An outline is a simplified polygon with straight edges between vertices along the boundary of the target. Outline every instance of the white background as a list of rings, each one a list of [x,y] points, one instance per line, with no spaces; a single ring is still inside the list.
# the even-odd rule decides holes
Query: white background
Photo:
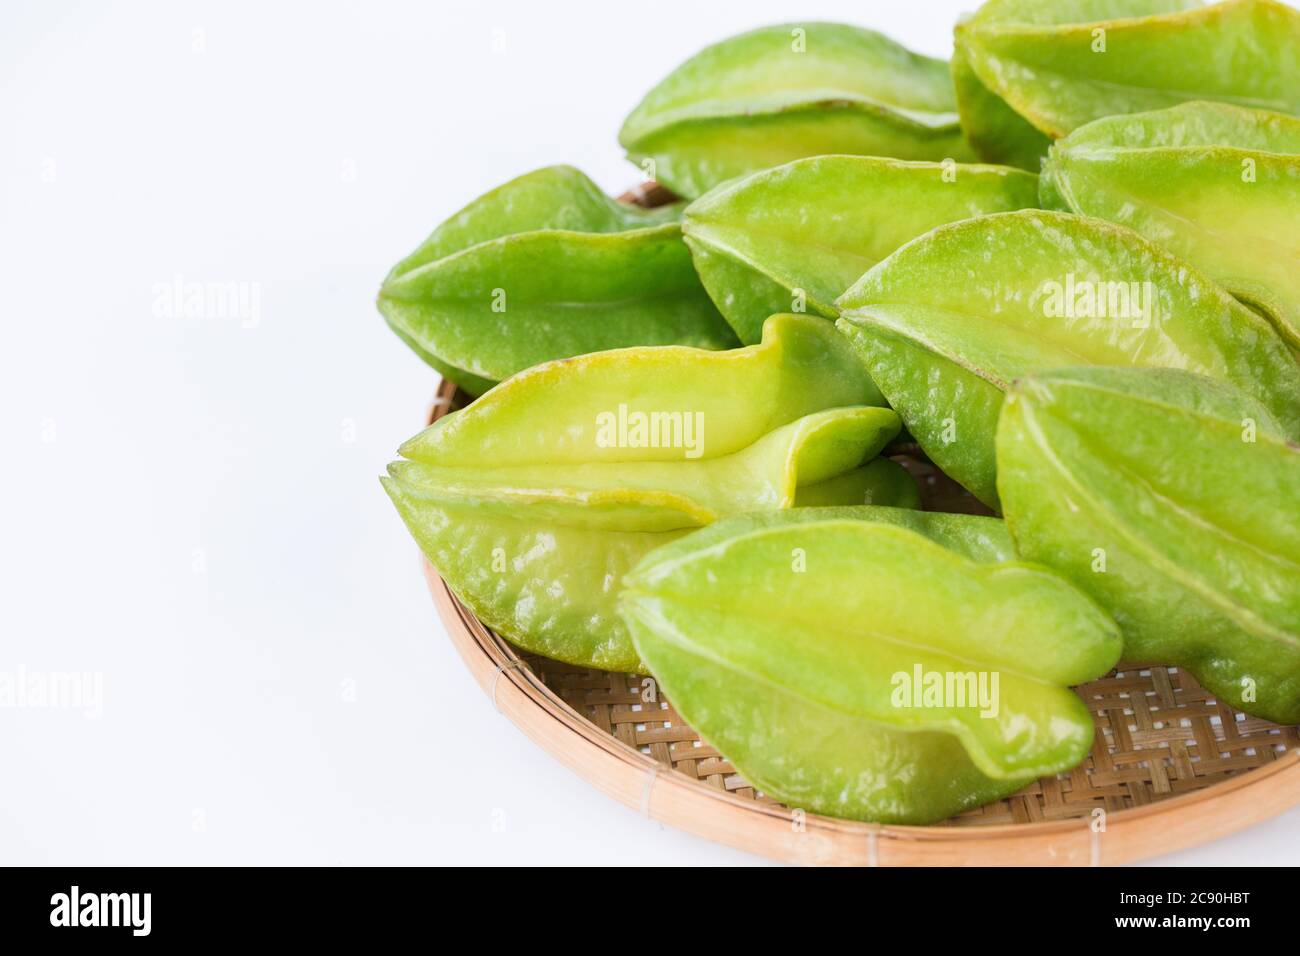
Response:
[[[643,820],[567,772],[494,711],[445,638],[424,586],[415,549],[376,480],[400,442],[421,426],[436,377],[386,329],[372,303],[383,274],[445,217],[486,189],[543,164],[572,162],[613,193],[638,180],[615,142],[621,119],[649,87],[701,45],[754,26],[793,19],[842,19],[879,29],[929,55],[948,56],[951,24],[965,2],[672,2],[642,3],[6,3],[0,34],[0,248],[4,464],[0,514],[0,671],[101,673],[103,711],[0,708],[0,862],[79,864],[282,863],[756,863],[756,859]],[[1174,859],[1173,863],[1292,863],[1300,849],[1300,811]],[[261,294],[257,319],[166,317],[155,286],[238,281]]]

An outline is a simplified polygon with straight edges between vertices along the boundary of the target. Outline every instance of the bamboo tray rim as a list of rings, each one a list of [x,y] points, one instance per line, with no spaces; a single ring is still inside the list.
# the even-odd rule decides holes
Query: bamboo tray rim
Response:
[[[1290,750],[1267,766],[1241,773],[1211,787],[1107,814],[1105,831],[1096,831],[1088,818],[973,827],[907,826],[864,823],[806,813],[805,831],[860,840],[863,860],[833,861],[877,865],[924,863],[904,852],[896,860],[882,861],[882,842],[949,845],[965,863],[1033,862],[1099,865],[1132,862],[1194,846],[1241,830],[1300,803],[1300,751]],[[593,785],[650,818],[752,852],[790,862],[809,862],[800,855],[754,841],[741,819],[724,819],[709,825],[694,814],[721,813],[729,817],[765,818],[797,838],[794,812],[781,806],[740,797],[663,767],[656,760],[595,727],[544,684],[504,640],[472,622],[473,617],[426,560],[422,562],[430,590],[453,644],[495,707],[538,744]],[[1172,840],[1161,845],[1135,848],[1114,837],[1154,818],[1164,818],[1194,813],[1193,838]],[[610,780],[612,769],[594,766],[582,751],[592,748],[626,764],[627,780]],[[998,860],[1003,855],[989,845],[1030,840],[1039,850],[1028,859]],[[692,807],[660,809],[664,788],[677,788]],[[974,859],[960,849],[981,850],[992,859]],[[1074,845],[1060,846],[1060,837],[1075,838]],[[562,729],[560,736],[546,730],[546,723]],[[733,840],[724,833],[734,825]]]
[[[1138,806],[1105,812],[1104,829],[1095,829],[1091,817],[963,827],[874,824],[822,816],[736,795],[674,770],[601,729],[564,701],[506,641],[488,629],[463,605],[426,559],[422,559],[427,584],[451,641],[495,708],[550,754],[606,794],[650,818],[745,851],[791,863],[823,863],[857,865],[1109,865],[1134,862],[1196,846],[1241,830],[1300,804],[1300,749],[1289,749],[1264,766],[1241,772],[1210,786]],[[449,407],[456,386],[443,381],[430,418],[436,419]]]

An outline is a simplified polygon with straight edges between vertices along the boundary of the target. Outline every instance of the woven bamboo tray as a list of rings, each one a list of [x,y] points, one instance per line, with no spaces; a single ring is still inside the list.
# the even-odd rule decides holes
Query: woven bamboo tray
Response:
[[[1075,770],[1039,780],[1014,795],[931,827],[885,826],[834,819],[792,810],[756,791],[682,720],[665,698],[643,702],[643,676],[583,669],[522,652],[484,626],[425,561],[425,573],[437,610],[454,645],[496,708],[557,759],[610,796],[658,821],[737,848],[790,863],[856,865],[1108,865],[1132,862],[1201,844],[1259,822],[1300,803],[1300,728],[1279,726],[1238,712],[1217,701],[1182,670],[1155,666],[1116,671],[1076,689],[1093,715],[1096,733],[1092,754]],[[898,445],[886,450],[916,477],[927,509],[988,513],[978,502],[929,463],[915,446]],[[434,421],[466,401],[451,382],[442,382],[429,421]],[[652,207],[672,197],[651,183],[619,198]]]

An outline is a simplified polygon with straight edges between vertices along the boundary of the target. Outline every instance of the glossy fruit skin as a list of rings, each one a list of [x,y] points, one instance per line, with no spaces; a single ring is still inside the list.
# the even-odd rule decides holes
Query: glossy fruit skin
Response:
[[[714,349],[733,347],[737,341],[701,287],[680,234],[680,204],[647,211],[621,204],[603,195],[587,177],[569,166],[538,169],[482,196],[442,224],[421,246],[395,266],[382,286],[377,305],[393,331],[442,374],[475,395],[524,368],[554,359],[626,346],[675,344]]]
[[[1038,371],[1080,364],[1181,367],[1235,383],[1268,407],[1290,435],[1300,435],[1300,365],[1267,319],[1241,304],[1200,272],[1129,229],[1100,220],[1043,210],[1025,210],[982,217],[940,227],[906,245],[867,273],[837,303],[842,316],[837,325],[859,348],[877,385],[934,462],[992,508],[998,508],[994,436],[1003,393],[1013,379]],[[1063,299],[1085,305],[1081,292],[1095,288],[1094,302],[1129,289],[1150,312],[1117,308],[1108,316],[1068,314]]]
[[[1094,731],[1084,703],[1066,687],[1107,672],[1119,655],[1120,638],[1113,622],[1092,600],[1046,569],[1014,560],[1007,532],[996,519],[866,507],[810,509],[729,518],[650,553],[628,577],[619,606],[642,656],[679,712],[756,786],[792,806],[845,818],[909,824],[929,823],[1014,792],[1034,778],[1073,767],[1087,755]],[[919,667],[926,674],[998,673],[997,705],[985,713],[951,700],[924,707],[900,706],[896,682]]]
[[[1300,119],[1284,114],[1207,102],[1192,102],[1165,110],[1106,118],[1084,125],[1051,147],[1044,165],[1043,205],[1118,222],[1143,234],[1204,271],[1235,296],[1268,316],[1293,350],[1300,349],[1300,157]]]
[[[447,583],[480,619],[519,646],[558,660],[610,670],[643,670],[613,604],[623,573],[654,547],[727,514],[808,504],[882,503],[919,505],[918,489],[897,463],[870,461],[900,429],[897,414],[878,405],[880,397],[850,346],[819,318],[773,316],[761,345],[722,352],[668,346],[618,350],[545,364],[522,372],[408,441],[382,481],[415,539]],[[699,442],[630,445],[609,440],[609,419],[653,412],[692,416]]]
[[[726,180],[804,157],[831,154],[872,155],[924,160],[973,159],[960,127],[946,63],[913,53],[875,32],[841,24],[809,23],[767,26],[714,44],[682,64],[651,91],[626,119],[618,138],[633,162],[654,161],[647,173],[683,197],[694,199]]]
[[[1203,7],[1197,0],[989,0],[976,14],[956,27],[953,72],[963,124],[980,155],[989,161],[1006,162],[1034,170],[1050,141],[1100,117],[1166,108],[1190,100],[1211,100],[1300,114],[1300,64],[1293,52],[1300,39],[1300,14],[1275,0],[1232,0]]]
[[[1176,12],[1198,6],[1199,0],[1050,0],[988,0],[972,15],[961,19],[954,30],[954,49],[951,68],[962,124],[976,153],[986,161],[1007,164],[1038,172],[1042,158],[1047,152],[1053,138],[1012,107],[983,80],[972,62],[985,35],[1036,27],[1034,34],[1045,46],[1053,41],[1053,28],[1059,23],[1083,23],[1133,18]],[[987,81],[997,90],[1010,81],[995,73]],[[981,63],[981,68],[987,72],[989,64]]]
[[[834,301],[871,267],[911,239],[938,225],[977,215],[1037,206],[1037,176],[1005,167],[898,160],[888,158],[840,155],[807,158],[753,174],[718,187],[690,204],[683,214],[682,231],[706,290],[743,343],[757,341],[767,316],[799,308],[832,319],[838,316]]]
[[[1267,411],[1237,389],[1181,370],[1065,369],[1027,377],[1009,391],[998,427],[999,486],[1008,524],[1021,554],[1062,573],[1114,614],[1124,634],[1126,661],[1184,666],[1211,692],[1240,710],[1283,724],[1300,723],[1300,446],[1286,439]]]

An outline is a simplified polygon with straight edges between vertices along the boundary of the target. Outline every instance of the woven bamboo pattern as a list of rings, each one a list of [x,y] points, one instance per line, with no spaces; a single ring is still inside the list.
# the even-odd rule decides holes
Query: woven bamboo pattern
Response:
[[[1093,716],[1096,732],[1091,755],[1073,771],[1038,780],[1016,794],[931,827],[892,827],[803,815],[758,792],[678,715],[650,677],[579,668],[520,651],[482,624],[425,564],[432,594],[456,648],[499,711],[502,684],[509,685],[510,718],[536,742],[608,794],[645,813],[706,837],[790,862],[865,865],[1075,865],[1131,862],[1214,839],[1300,803],[1300,728],[1278,726],[1221,705],[1187,673],[1171,666],[1126,666],[1076,689]],[[927,510],[990,514],[985,506],[931,463],[917,445],[903,441],[885,450],[915,478]],[[647,182],[621,195],[621,201],[649,208],[676,198],[656,182]],[[462,406],[466,400],[451,382],[442,382],[430,421]]]
[[[1016,795],[951,819],[947,824],[961,826],[1020,823],[1090,817],[1096,807],[1112,813],[1214,785],[1230,777],[1269,764],[1287,750],[1300,748],[1300,728],[1278,726],[1220,705],[1184,671],[1158,666],[1114,672],[1076,689],[1092,711],[1097,733],[1091,756],[1076,770],[1037,781]],[[665,699],[647,700],[656,690],[650,678],[579,668],[524,653],[518,655],[529,669],[566,704],[605,733],[656,760],[663,767],[741,797],[769,800],[748,784],[718,752],[700,739]]]
[[[945,821],[945,826],[1003,825],[1090,818],[1098,808],[1109,814],[1200,790],[1272,763],[1288,751],[1300,751],[1300,728],[1280,726],[1233,710],[1202,689],[1190,674],[1175,667],[1152,666],[1122,668],[1076,689],[1092,713],[1096,731],[1092,754],[1074,771],[1038,780],[1017,794]],[[654,760],[660,767],[735,796],[781,806],[745,781],[722,755],[699,737],[659,692],[651,677],[579,668],[520,651],[479,623],[468,608],[456,601],[461,617],[492,637],[513,667],[525,671],[594,728]],[[983,505],[924,458],[916,444],[897,444],[885,450],[917,479],[926,510],[990,514]],[[445,382],[434,408],[433,420],[465,403],[462,394]]]

